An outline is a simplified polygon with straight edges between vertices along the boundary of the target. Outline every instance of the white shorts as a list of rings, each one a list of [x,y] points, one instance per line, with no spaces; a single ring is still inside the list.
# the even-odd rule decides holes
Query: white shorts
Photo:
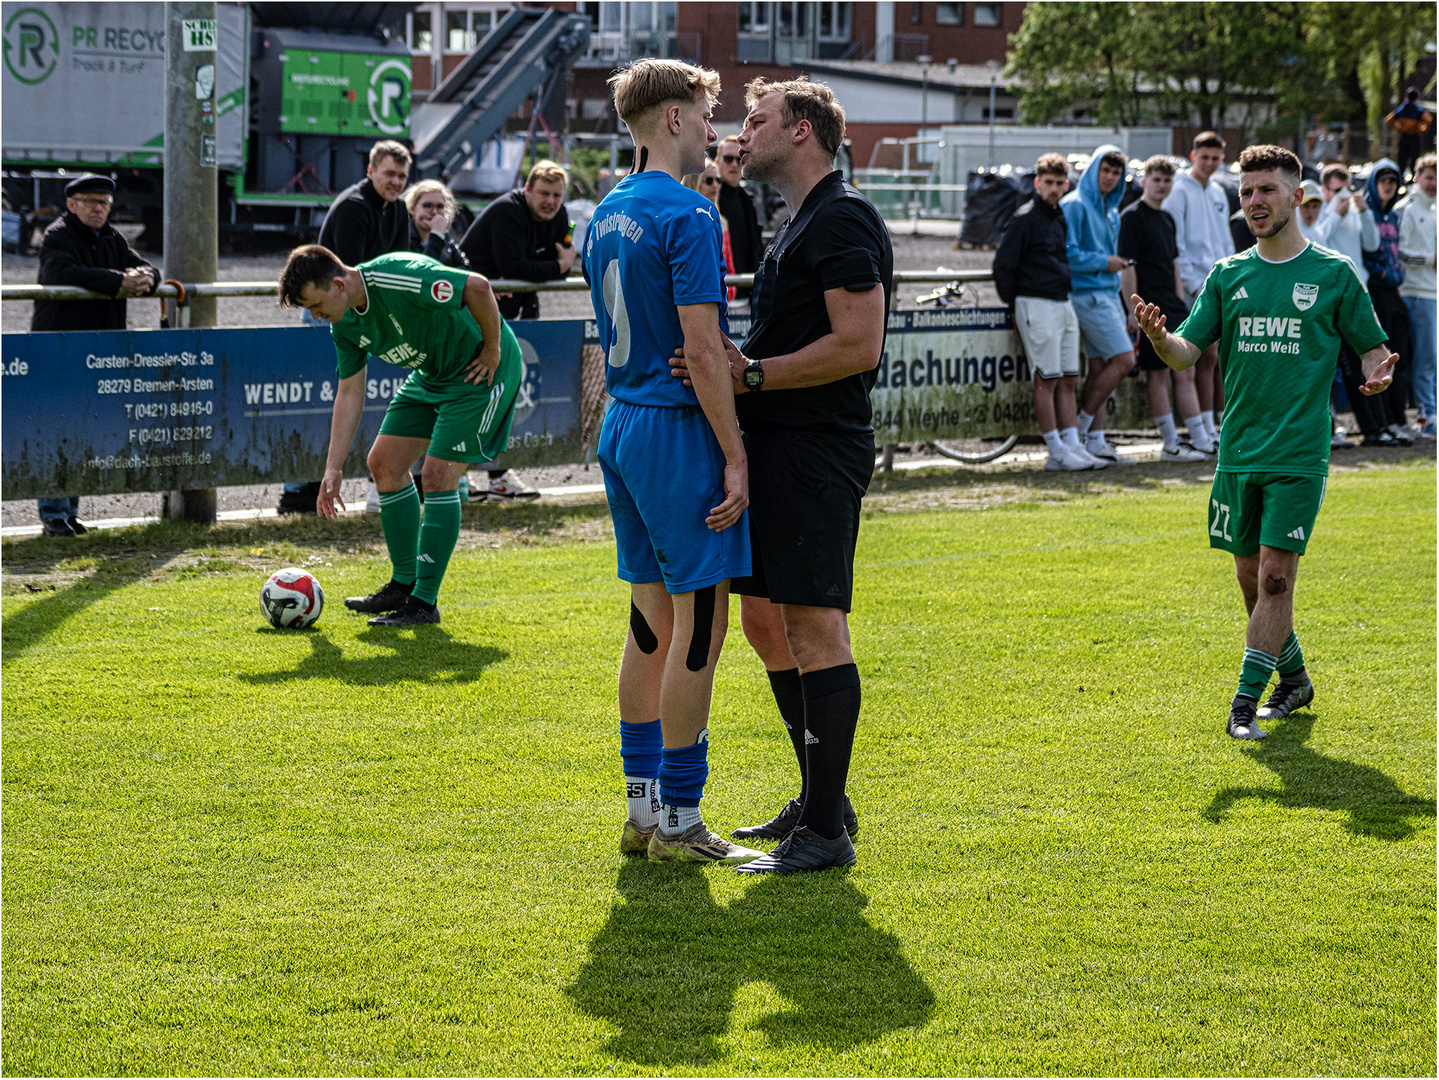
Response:
[[[1015,300],[1015,323],[1033,370],[1045,379],[1079,375],[1080,330],[1075,312],[1069,301],[1057,301],[1038,297],[1018,296]]]

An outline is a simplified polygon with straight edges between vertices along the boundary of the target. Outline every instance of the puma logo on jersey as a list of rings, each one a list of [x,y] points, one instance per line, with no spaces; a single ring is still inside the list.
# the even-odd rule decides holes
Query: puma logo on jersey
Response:
[[[1247,299],[1248,295],[1247,291],[1242,285],[1231,297],[1231,301],[1243,299]]]
[[[1290,538],[1302,541],[1306,540],[1305,532],[1302,526],[1300,526],[1286,535]]]
[[[713,217],[710,208],[698,207],[694,208],[694,212]]]

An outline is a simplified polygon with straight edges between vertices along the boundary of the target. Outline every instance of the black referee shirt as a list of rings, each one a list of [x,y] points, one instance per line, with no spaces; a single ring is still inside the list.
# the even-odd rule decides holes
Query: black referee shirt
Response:
[[[812,188],[795,216],[776,233],[757,271],[752,303],[753,321],[741,351],[754,360],[792,353],[832,332],[823,294],[838,287],[861,291],[878,283],[884,290],[886,319],[892,292],[893,251],[888,230],[873,205],[835,170]],[[862,433],[872,433],[870,393],[877,376],[876,368],[815,387],[768,390],[736,396],[736,409],[742,429],[765,427]]]

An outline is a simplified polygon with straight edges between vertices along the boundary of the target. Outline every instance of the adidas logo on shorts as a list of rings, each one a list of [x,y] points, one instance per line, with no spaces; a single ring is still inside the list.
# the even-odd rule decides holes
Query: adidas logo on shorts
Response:
[[[1292,539],[1303,541],[1306,540],[1305,532],[1302,526],[1290,532],[1287,536]]]

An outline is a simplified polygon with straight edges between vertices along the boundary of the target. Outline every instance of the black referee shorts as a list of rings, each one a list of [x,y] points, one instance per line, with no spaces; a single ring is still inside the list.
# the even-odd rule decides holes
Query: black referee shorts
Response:
[[[749,511],[753,575],[731,580],[731,592],[770,599],[774,603],[834,608],[849,612],[852,600],[854,560],[862,500],[872,476],[875,458],[874,435],[763,428],[744,434],[749,470]]]

